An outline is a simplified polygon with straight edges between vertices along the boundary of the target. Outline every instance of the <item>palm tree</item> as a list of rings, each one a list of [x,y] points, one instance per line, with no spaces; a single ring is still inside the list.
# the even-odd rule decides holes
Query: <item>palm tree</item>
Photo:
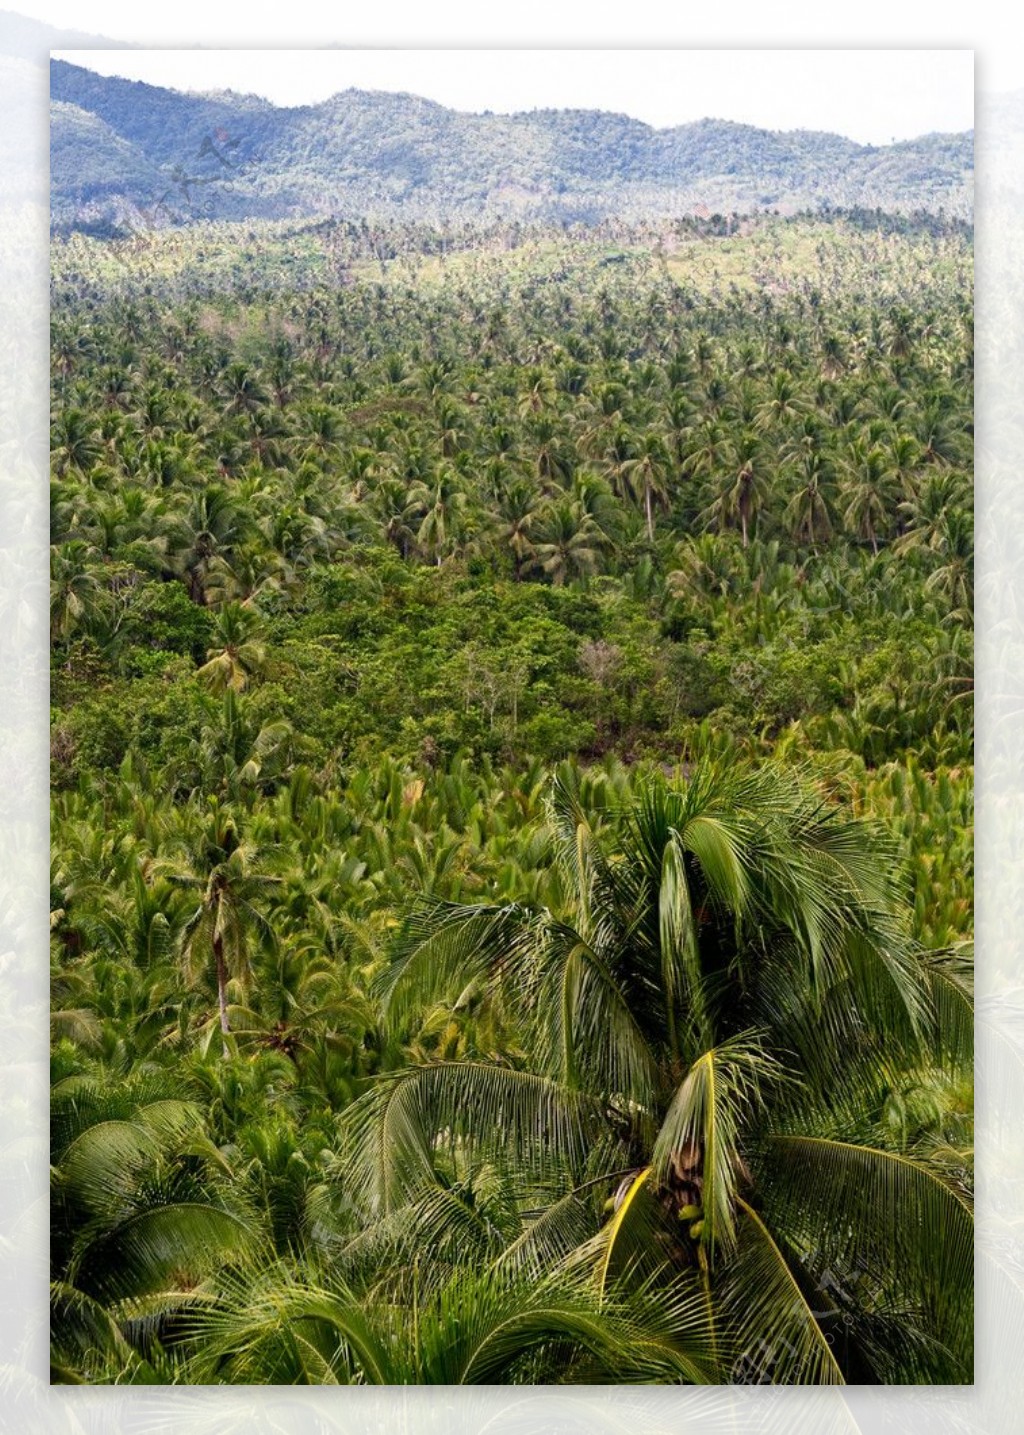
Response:
[[[773,375],[769,387],[769,395],[758,408],[754,426],[761,432],[782,427],[807,413],[807,400],[786,370],[779,370]]]
[[[642,495],[648,543],[654,543],[653,505],[656,500],[663,504],[667,498],[670,467],[669,454],[662,439],[656,435],[647,434],[640,443],[639,454],[623,463],[623,472],[634,495]]]
[[[566,499],[553,505],[548,509],[534,545],[534,562],[557,588],[574,578],[585,578],[598,569],[602,549],[606,542],[605,536],[595,521],[583,508],[579,501]]]
[[[524,565],[534,556],[535,550],[532,537],[536,530],[541,503],[540,496],[535,486],[526,479],[517,479],[508,484],[502,492],[498,508],[499,518],[497,537],[500,544],[511,551],[514,565],[514,575],[517,581],[521,579]]]
[[[761,465],[760,443],[755,435],[745,432],[736,442],[729,445],[729,467],[718,483],[716,495],[702,515],[706,526],[716,525],[721,533],[731,526],[739,525],[744,549],[748,547],[750,527],[767,498],[768,489]]]
[[[279,553],[267,550],[262,541],[247,540],[233,546],[229,557],[218,553],[209,560],[204,579],[204,593],[207,606],[217,609],[234,602],[249,610],[261,596],[291,591],[296,585],[296,576],[291,567]]]
[[[103,450],[96,424],[84,410],[68,406],[54,420],[51,442],[51,448],[55,473],[60,477],[70,472],[87,476],[103,456]]]
[[[861,538],[869,542],[874,556],[878,555],[880,534],[885,535],[895,504],[895,488],[890,456],[878,445],[870,446],[862,439],[856,439],[851,446],[841,480],[841,495],[845,503],[842,520]]]
[[[340,413],[324,403],[315,403],[302,408],[300,418],[300,431],[294,442],[298,458],[305,460],[324,463],[340,454],[344,429]]]
[[[88,564],[89,557],[95,556],[95,550],[81,538],[50,547],[50,642],[66,642],[79,629],[87,629],[103,612],[107,596],[94,567]]]
[[[813,552],[817,551],[818,541],[827,542],[832,532],[832,523],[824,487],[830,473],[826,462],[818,452],[810,452],[802,461],[798,485],[788,502],[783,516],[796,543],[809,543]]]
[[[246,707],[244,697],[229,685],[224,688],[220,702],[207,697],[203,704],[203,720],[184,764],[172,762],[165,771],[165,779],[177,794],[217,793],[231,801],[251,801],[255,794],[270,792],[287,777],[301,740],[286,719],[275,716],[262,721]]]
[[[260,380],[244,362],[237,360],[231,362],[220,375],[220,391],[227,404],[227,413],[253,415],[269,402],[269,397]]]
[[[466,496],[458,482],[454,471],[444,467],[430,483],[414,483],[409,490],[409,504],[422,515],[416,534],[416,540],[423,552],[433,558],[436,566],[440,567],[445,557],[452,552],[459,534],[461,517],[466,505]]]
[[[523,390],[517,402],[517,411],[520,417],[526,419],[534,417],[553,408],[555,404],[556,390],[554,376],[549,369],[534,366],[523,377]]]
[[[171,532],[170,543],[174,568],[184,579],[194,602],[201,605],[208,601],[207,586],[212,566],[217,558],[229,558],[235,546],[244,533],[246,516],[232,493],[221,484],[210,484],[193,493],[189,505]]]
[[[925,582],[924,591],[939,593],[952,611],[969,618],[973,605],[973,568],[974,564],[973,529],[970,514],[959,510],[951,510],[945,514],[932,547],[941,561]]]
[[[537,476],[548,489],[556,489],[570,476],[573,468],[573,457],[565,441],[562,430],[553,418],[543,414],[538,418],[530,422],[527,429],[528,441],[531,447]]]
[[[204,680],[214,693],[221,694],[230,689],[236,692],[244,691],[252,677],[262,672],[267,660],[266,648],[260,637],[262,625],[259,613],[235,600],[223,604],[213,619],[213,642],[207,652],[207,662],[198,669],[197,676]]]
[[[892,853],[871,829],[845,816],[783,769],[704,760],[681,789],[652,778],[616,824],[597,825],[585,814],[575,782],[565,775],[554,788],[551,817],[564,900],[556,909],[424,903],[408,921],[382,987],[388,1023],[398,1032],[418,1005],[480,990],[524,1044],[521,1064],[497,1063],[483,1052],[395,1071],[356,1102],[346,1117],[353,1145],[345,1177],[378,1220],[448,1179],[438,1172],[479,1170],[489,1161],[510,1162],[527,1191],[561,1171],[561,1194],[536,1219],[528,1237],[551,1264],[588,1262],[601,1290],[687,1277],[701,1282],[725,1351],[773,1382],[970,1379],[972,1228],[969,1206],[930,1154],[942,1136],[934,1127],[897,1141],[881,1117],[897,1052],[908,1071],[935,1072],[951,1039],[958,1062],[968,1062],[969,1020],[938,1031],[936,1012],[971,1010],[967,991],[943,972],[943,1003],[936,1003],[934,970],[912,948],[894,884]],[[571,1235],[580,1192],[604,1174],[610,1216],[582,1245]]]
[[[251,931],[263,942],[273,944],[274,931],[255,902],[280,880],[264,872],[260,850],[242,836],[235,814],[212,798],[201,826],[178,858],[161,858],[153,870],[178,887],[198,894],[198,903],[182,927],[181,956],[186,977],[193,985],[211,958],[213,963],[224,1054],[228,1053],[227,1037],[229,1032],[228,987],[230,980],[248,986],[252,973],[249,951]]]
[[[233,1197],[225,1175],[226,1160],[204,1133],[202,1110],[165,1076],[120,1075],[115,1082],[78,1075],[57,1084],[52,1092],[51,1243],[51,1380],[114,1382],[127,1379],[174,1380],[174,1374],[162,1362],[152,1334],[162,1321],[178,1319],[194,1301],[204,1299],[203,1281],[244,1257],[255,1243],[255,1231],[243,1204]]]
[[[916,421],[916,435],[922,447],[922,459],[925,464],[954,465],[965,462],[969,456],[971,446],[970,411],[963,408],[957,396],[951,390],[939,390],[928,394],[919,409]]]
[[[734,538],[711,533],[704,533],[678,544],[675,551],[676,568],[666,575],[666,588],[673,597],[694,599],[703,607],[712,606],[715,601],[725,596],[737,581],[739,574]]]
[[[899,507],[902,531],[894,546],[894,551],[903,552],[921,548],[936,550],[943,546],[945,525],[951,512],[963,512],[968,505],[967,485],[963,476],[953,469],[930,469],[923,479],[911,487]]]
[[[529,1270],[475,1270],[463,1264],[467,1250],[476,1249],[482,1220],[453,1195],[409,1214],[426,1253],[432,1224],[462,1219],[462,1247],[449,1237],[433,1268],[452,1271],[446,1280],[431,1279],[431,1261],[411,1258],[406,1270],[368,1301],[361,1283],[338,1278],[329,1260],[312,1263],[298,1276],[281,1261],[259,1267],[254,1260],[224,1283],[216,1306],[196,1304],[184,1323],[191,1349],[187,1378],[194,1383],[414,1385],[442,1385],[640,1382],[707,1383],[712,1368],[713,1335],[692,1289],[667,1297],[605,1298],[577,1273],[538,1275]],[[397,1233],[388,1241],[364,1242],[363,1266],[390,1248],[407,1246]]]

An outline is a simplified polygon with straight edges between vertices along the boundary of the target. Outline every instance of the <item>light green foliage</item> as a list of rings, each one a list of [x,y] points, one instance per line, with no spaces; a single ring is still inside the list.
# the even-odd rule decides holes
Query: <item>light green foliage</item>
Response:
[[[52,675],[53,1377],[91,1381],[962,1381],[970,1378],[972,787],[970,233],[947,221],[852,213],[561,230],[290,222],[197,225],[108,242],[75,236],[54,245]]]

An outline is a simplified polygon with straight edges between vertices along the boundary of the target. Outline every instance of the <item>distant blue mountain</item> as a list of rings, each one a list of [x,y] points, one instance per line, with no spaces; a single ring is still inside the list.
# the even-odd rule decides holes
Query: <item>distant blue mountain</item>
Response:
[[[791,210],[833,206],[972,215],[973,134],[935,135],[885,147],[862,146],[836,135],[808,131],[778,132],[712,119],[660,131],[624,115],[601,111],[541,110],[511,115],[463,114],[414,95],[347,90],[319,104],[290,108],[227,91],[195,95],[103,75],[56,60],[51,65],[51,192],[53,222],[59,228],[114,224],[138,209],[173,223],[199,218],[340,216],[469,219],[508,218],[580,221],[718,211]]]

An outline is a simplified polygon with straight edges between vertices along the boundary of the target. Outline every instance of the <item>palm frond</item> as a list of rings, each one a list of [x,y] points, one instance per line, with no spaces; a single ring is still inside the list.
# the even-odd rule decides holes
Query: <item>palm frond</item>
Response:
[[[133,1353],[113,1315],[102,1302],[65,1282],[52,1282],[50,1289],[50,1331],[51,1359],[58,1363],[89,1371],[92,1378],[109,1379],[127,1367],[133,1358]]]
[[[512,1384],[563,1379],[574,1369],[587,1369],[596,1380],[704,1382],[712,1378],[700,1310],[685,1291],[659,1298],[641,1296],[600,1305],[586,1281],[558,1274],[528,1281],[508,1272],[460,1272],[438,1290],[423,1292],[413,1279],[404,1304],[365,1304],[347,1287],[302,1282],[277,1266],[257,1274],[245,1273],[224,1283],[222,1301],[214,1308],[197,1307],[186,1317],[188,1338],[195,1353],[189,1375],[194,1380],[239,1383],[481,1384]]]
[[[192,1103],[163,1099],[138,1108],[130,1120],[111,1118],[94,1123],[78,1134],[61,1153],[58,1171],[61,1184],[89,1209],[97,1213],[110,1209],[117,1211],[130,1201],[142,1175],[160,1155],[186,1138],[201,1134],[201,1115]]]
[[[468,906],[436,902],[421,902],[407,920],[388,964],[375,986],[390,1026],[396,1030],[413,1007],[428,1004],[447,994],[454,997],[453,987],[463,988],[472,980],[491,973],[514,960],[530,926],[530,915],[516,903],[499,906]]]
[[[761,1216],[741,1196],[737,1200],[740,1217],[735,1258],[723,1274],[719,1298],[731,1345],[732,1363],[730,1372],[732,1383],[829,1385],[846,1383],[829,1341],[781,1248]]]
[[[932,1046],[939,1061],[954,1071],[970,1072],[973,1068],[974,1052],[974,1029],[973,964],[958,952],[924,954],[922,964],[930,992],[933,1015],[932,1032]]]
[[[180,1323],[194,1353],[190,1365],[190,1379],[199,1383],[264,1384],[327,1384],[350,1383],[357,1371],[362,1384],[394,1384],[395,1356],[358,1301],[345,1287],[330,1291],[314,1284],[305,1285],[283,1266],[272,1264],[258,1271],[248,1266],[223,1280],[216,1305],[192,1309]]]
[[[652,1256],[657,1269],[663,1264],[664,1257],[657,1247],[656,1231],[660,1210],[651,1197],[649,1186],[653,1168],[646,1166],[623,1183],[615,1212],[593,1244],[600,1252],[596,1274],[596,1283],[599,1294],[604,1297],[611,1278],[625,1269],[631,1274],[646,1265],[649,1273]]]
[[[252,1228],[238,1215],[212,1202],[190,1201],[167,1204],[135,1212],[86,1243],[73,1263],[70,1275],[77,1287],[105,1301],[162,1289],[174,1275],[190,1284],[212,1269],[241,1258],[255,1244]]]
[[[341,1120],[352,1149],[346,1176],[358,1198],[379,1214],[395,1208],[435,1181],[435,1155],[441,1148],[466,1160],[495,1150],[522,1163],[524,1171],[543,1171],[563,1162],[571,1169],[582,1169],[590,1144],[601,1135],[603,1110],[599,1101],[531,1072],[474,1060],[412,1067],[388,1075],[347,1110]]]
[[[657,1179],[663,1184],[698,1181],[702,1187],[703,1223],[702,1243],[713,1254],[717,1246],[727,1253],[735,1246],[735,1199],[743,1167],[740,1150],[740,1135],[760,1113],[764,1103],[764,1088],[781,1077],[780,1063],[764,1051],[757,1032],[746,1032],[703,1053],[693,1064],[672,1099],[653,1147],[652,1163]]]
[[[98,1050],[102,1041],[102,1026],[95,1012],[87,1008],[62,1008],[52,1010],[50,1014],[51,1030],[54,1040],[65,1038],[90,1051]]]
[[[685,1012],[690,1028],[688,1050],[705,1046],[710,1038],[706,997],[699,954],[694,912],[686,873],[685,852],[676,833],[664,848],[658,894],[659,939],[662,983],[664,994],[670,1048],[676,1058],[681,1054],[677,1026],[680,1012]]]
[[[650,1102],[657,1082],[655,1059],[613,970],[614,952],[607,961],[600,948],[563,923],[551,922],[544,927],[534,1003],[544,1067],[568,1087],[579,1087],[609,1097],[618,1096],[643,1108]]]
[[[502,1252],[494,1266],[525,1272],[536,1278],[565,1262],[574,1251],[594,1235],[594,1216],[590,1205],[583,1197],[583,1191],[592,1188],[594,1182],[587,1182],[559,1198],[539,1213]]]
[[[974,1221],[965,1195],[942,1180],[931,1166],[896,1153],[827,1138],[786,1135],[769,1139],[765,1153],[764,1191],[768,1216],[812,1270],[832,1265],[839,1271],[864,1275],[862,1298],[881,1311],[894,1302],[901,1308],[909,1303],[919,1312],[919,1327],[948,1348],[955,1380],[969,1380],[972,1366]]]

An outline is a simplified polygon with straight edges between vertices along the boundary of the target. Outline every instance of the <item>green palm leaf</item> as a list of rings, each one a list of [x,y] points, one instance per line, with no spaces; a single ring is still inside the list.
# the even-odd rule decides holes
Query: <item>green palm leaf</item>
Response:
[[[575,929],[552,921],[544,932],[540,971],[532,1006],[542,1039],[540,1045],[545,1068],[568,1086],[618,1096],[644,1107],[651,1101],[657,1080],[655,1059],[614,972],[615,951],[606,958],[597,944],[586,941]]]
[[[77,1287],[105,1301],[163,1289],[173,1277],[185,1283],[186,1288],[217,1267],[240,1259],[254,1244],[254,1231],[240,1216],[214,1203],[195,1200],[169,1204],[135,1212],[89,1241],[72,1264],[70,1275]]]
[[[744,1168],[740,1150],[740,1138],[744,1128],[752,1124],[764,1105],[764,1088],[781,1077],[780,1062],[764,1052],[757,1033],[747,1032],[703,1053],[694,1063],[673,1097],[653,1146],[652,1165],[658,1180],[667,1187],[685,1180],[701,1183],[704,1227],[701,1240],[712,1255],[717,1247],[727,1254],[735,1245],[735,1199]]]
[[[511,962],[530,933],[530,915],[516,903],[502,906],[467,906],[436,902],[422,902],[408,919],[388,965],[376,983],[390,1025],[397,1029],[413,1007],[427,1005],[448,993],[454,1000],[453,986],[461,990],[473,980],[498,971]]]
[[[121,1372],[131,1363],[134,1353],[125,1338],[116,1319],[103,1303],[65,1282],[52,1282],[50,1289],[50,1319],[51,1359],[55,1365],[89,1370],[92,1379],[107,1380]]]
[[[412,1067],[384,1077],[343,1115],[343,1124],[353,1149],[345,1178],[357,1198],[379,1213],[391,1210],[435,1182],[435,1154],[441,1147],[466,1161],[472,1153],[479,1160],[491,1151],[522,1163],[523,1170],[542,1173],[564,1162],[571,1169],[582,1169],[591,1146],[602,1136],[602,1110],[599,1101],[533,1073],[473,1060]]]
[[[927,954],[922,961],[931,996],[934,1017],[932,1043],[939,1060],[953,1071],[969,1072],[973,1069],[974,1049],[974,1003],[972,985],[973,963],[964,956],[956,952]]]
[[[723,1275],[719,1297],[725,1323],[729,1330],[733,1357],[730,1373],[733,1383],[812,1384],[844,1384],[844,1379],[829,1340],[782,1250],[759,1214],[741,1197],[737,1198],[739,1225],[735,1258]]]
[[[842,1279],[859,1283],[862,1296],[883,1312],[889,1304],[914,1309],[919,1327],[946,1346],[960,1380],[970,1380],[973,1361],[973,1304],[974,1222],[968,1201],[927,1166],[901,1154],[821,1137],[777,1136],[768,1141],[764,1187],[768,1217],[804,1255],[812,1273],[830,1265]]]

